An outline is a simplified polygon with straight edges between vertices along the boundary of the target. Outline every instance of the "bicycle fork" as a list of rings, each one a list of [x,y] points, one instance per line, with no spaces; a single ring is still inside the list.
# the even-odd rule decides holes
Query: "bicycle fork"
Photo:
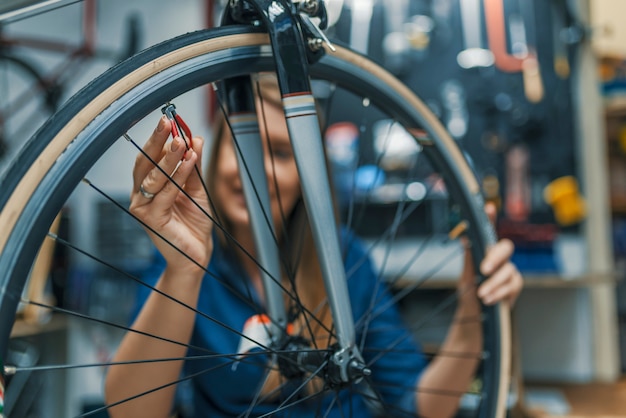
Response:
[[[253,6],[268,30],[274,53],[277,74],[287,125],[300,178],[305,207],[310,220],[312,234],[320,263],[337,340],[337,348],[331,354],[328,360],[336,381],[346,383],[358,381],[370,373],[355,343],[355,330],[339,239],[338,229],[331,194],[320,126],[308,74],[306,45],[298,25],[298,6],[286,0],[246,0],[246,6]],[[257,151],[247,153],[246,158],[256,157],[256,161],[247,160],[245,172],[241,166],[242,177],[248,177],[244,184],[244,191],[249,207],[251,227],[261,235],[256,248],[263,248],[266,239],[274,240],[272,222],[266,219],[270,211],[260,138],[256,122],[250,123],[256,116],[252,97],[242,93],[232,94],[231,88],[239,89],[244,84],[232,82],[228,90],[228,95],[240,99],[229,101],[229,113],[236,113],[234,131],[245,134],[246,145],[258,142]],[[277,254],[267,253],[267,260],[261,259],[262,265],[277,270],[262,275],[268,301],[268,310],[274,329],[287,322],[281,288],[275,279],[281,277]],[[227,10],[224,23],[230,23]],[[258,131],[249,130],[256,125]],[[242,103],[247,103],[245,108],[240,107]]]

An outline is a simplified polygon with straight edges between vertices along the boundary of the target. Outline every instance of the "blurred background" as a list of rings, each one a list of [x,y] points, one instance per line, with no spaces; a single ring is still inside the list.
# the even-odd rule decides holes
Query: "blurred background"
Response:
[[[626,14],[626,1],[612,0],[328,0],[332,24],[327,34],[332,40],[350,46],[385,66],[423,99],[463,149],[483,187],[484,196],[499,207],[498,234],[516,242],[515,264],[525,274],[527,285],[514,311],[517,376],[526,390],[528,405],[557,415],[575,412],[582,396],[567,396],[573,385],[619,385],[626,368],[626,289],[623,283],[626,258],[626,30],[621,20]],[[42,2],[23,0],[5,0],[0,7],[0,173],[5,172],[27,138],[67,99],[96,76],[137,51],[183,33],[213,26],[219,21],[219,0],[140,0],[58,1],[67,5],[47,14],[10,12],[16,5],[27,6]],[[129,235],[134,227],[119,217],[97,216],[111,209],[101,202],[76,198],[72,204],[93,209],[94,218],[109,219],[105,225],[89,219],[64,219],[61,227],[80,232],[82,244],[141,267],[149,245],[141,235],[125,249],[115,245],[117,234]],[[60,304],[69,291],[91,310],[105,309],[112,300],[125,304],[115,277],[94,290],[84,281],[87,271],[66,271],[61,257],[53,272],[50,290]],[[79,330],[68,335],[55,336],[51,344],[65,344],[68,351],[82,351],[86,357],[107,358],[106,338]],[[95,370],[92,385],[68,379],[61,393],[70,410],[82,409],[83,404],[98,403],[102,371]],[[204,123],[210,112],[210,96],[197,92],[178,103],[199,134],[210,138]],[[124,197],[130,189],[130,173],[120,172],[115,192]],[[332,131],[334,135],[354,136],[354,130],[345,127]],[[121,152],[113,157],[130,162],[136,156]],[[333,118],[350,119],[349,109]],[[145,126],[146,137],[153,126]]]

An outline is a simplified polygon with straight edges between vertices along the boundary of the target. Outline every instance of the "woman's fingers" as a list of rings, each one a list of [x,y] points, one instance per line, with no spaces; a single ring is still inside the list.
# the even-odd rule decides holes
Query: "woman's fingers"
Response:
[[[164,157],[159,161],[157,166],[152,165],[152,167],[144,178],[139,180],[138,190],[141,196],[146,199],[145,192],[156,195],[158,195],[166,185],[170,182],[169,177],[174,174],[187,151],[183,141],[180,137],[175,137],[171,143],[164,148]]]
[[[201,177],[202,171],[201,172],[204,140],[200,137],[193,137],[192,144],[193,150],[196,155],[195,165],[200,169],[196,174],[192,173],[186,181],[186,188],[192,197],[196,191],[205,194],[205,187],[203,181]]]
[[[198,154],[192,149],[191,149],[183,153],[184,156],[178,167],[171,177],[171,181],[168,177],[165,183],[159,192],[154,196],[154,204],[168,208],[173,206],[181,188],[185,185],[189,178],[198,177],[192,173],[194,173],[194,167],[198,159]]]
[[[158,123],[152,134],[146,143],[143,148],[145,155],[142,153],[138,153],[133,170],[134,191],[137,192],[143,180],[154,167],[154,162],[160,161],[164,155],[164,147],[171,131],[171,126],[167,118],[164,116],[160,118]]]
[[[489,249],[480,267],[481,273],[489,278],[481,284],[478,290],[478,295],[485,304],[492,304],[502,300],[507,300],[512,303],[517,297],[522,289],[523,281],[522,277],[514,264],[510,260],[514,250],[514,245],[509,239],[503,239]]]
[[[480,269],[481,273],[487,276],[495,272],[499,267],[502,264],[509,261],[514,251],[514,244],[508,239],[502,239],[490,248],[488,250],[483,260],[480,265]]]
[[[192,142],[194,149],[188,149],[185,140],[177,135],[171,142],[167,143],[168,137],[171,133],[171,123],[166,117],[162,117],[154,131],[137,158],[133,173],[134,181],[134,188],[131,198],[131,211],[148,223],[150,219],[158,224],[165,224],[171,218],[177,198],[184,187],[184,193],[194,199],[205,193],[199,170],[193,169],[199,167],[203,144],[203,140],[197,136]]]
[[[478,296],[483,302],[488,305],[504,300],[512,302],[517,298],[522,286],[522,279],[519,272],[513,263],[509,262],[502,266],[481,285],[478,290]]]

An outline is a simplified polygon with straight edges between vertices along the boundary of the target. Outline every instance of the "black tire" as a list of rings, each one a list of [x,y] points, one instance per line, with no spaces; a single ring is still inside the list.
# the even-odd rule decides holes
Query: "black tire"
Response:
[[[266,35],[248,28],[231,27],[191,33],[155,46],[116,66],[91,83],[63,106],[29,142],[7,171],[0,194],[0,272],[0,356],[5,359],[18,307],[32,265],[53,221],[89,170],[135,123],[168,101],[190,90],[225,77],[271,70],[273,63]],[[483,210],[483,202],[477,180],[455,143],[430,111],[415,95],[383,69],[365,58],[339,46],[336,52],[330,53],[310,68],[312,77],[331,80],[348,95],[357,94],[367,98],[367,107],[376,105],[375,115],[385,110],[396,122],[405,126],[419,139],[420,157],[445,181],[446,199],[453,200],[457,224],[464,220],[465,234],[471,243],[471,253],[475,265],[482,259],[486,247],[494,242],[495,236]],[[503,417],[508,393],[510,339],[508,312],[503,305],[483,307],[482,324],[485,348],[481,354],[479,401],[473,415],[481,417]],[[338,116],[330,111],[330,122]]]

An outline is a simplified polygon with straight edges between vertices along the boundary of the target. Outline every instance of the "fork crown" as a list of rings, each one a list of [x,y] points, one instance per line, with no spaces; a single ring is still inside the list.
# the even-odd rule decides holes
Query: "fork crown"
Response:
[[[278,51],[276,55],[277,72],[280,87],[283,95],[307,93],[311,91],[308,75],[307,62],[319,59],[320,51],[310,51],[308,39],[317,38],[316,34],[311,32],[302,21],[306,16],[317,17],[323,22],[319,25],[324,28],[326,20],[326,10],[322,0],[302,0],[298,1],[284,0],[231,0],[222,17],[222,24],[251,23],[257,25],[263,25],[268,31],[274,51]],[[310,10],[314,14],[309,14],[306,10]]]

